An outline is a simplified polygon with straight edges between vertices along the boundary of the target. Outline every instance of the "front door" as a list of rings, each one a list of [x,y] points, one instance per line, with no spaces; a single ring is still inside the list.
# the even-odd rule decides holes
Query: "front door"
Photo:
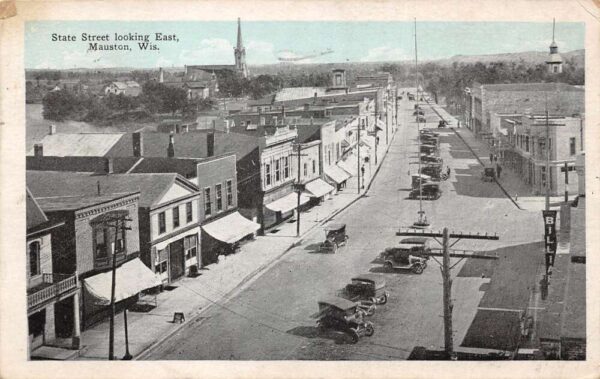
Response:
[[[34,349],[43,345],[45,341],[44,340],[44,336],[46,316],[46,310],[44,309],[28,317],[28,321],[30,341],[31,345],[29,350],[34,350]]]
[[[185,265],[184,248],[183,238],[170,244],[170,273],[171,281],[176,280],[184,274],[185,270],[184,263]]]
[[[62,300],[55,303],[55,326],[56,336],[62,338],[71,337],[73,329],[74,322],[73,307],[73,301],[74,297],[72,296]]]

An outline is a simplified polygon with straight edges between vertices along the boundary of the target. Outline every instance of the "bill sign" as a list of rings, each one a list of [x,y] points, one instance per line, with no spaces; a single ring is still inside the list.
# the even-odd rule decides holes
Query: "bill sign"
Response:
[[[557,243],[556,238],[556,221],[557,211],[554,210],[542,211],[544,223],[544,236],[547,266],[549,265],[553,266],[554,256],[556,252]]]

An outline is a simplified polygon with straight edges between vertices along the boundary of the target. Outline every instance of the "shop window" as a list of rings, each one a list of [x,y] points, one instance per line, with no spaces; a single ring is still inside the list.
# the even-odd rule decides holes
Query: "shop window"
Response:
[[[232,180],[227,180],[226,184],[227,198],[227,206],[229,207],[233,206],[233,195]]]
[[[155,273],[162,274],[168,273],[167,272],[168,266],[168,262],[165,260],[155,264],[154,271],[155,269]]]
[[[29,244],[29,259],[30,273],[30,277],[36,276],[41,274],[40,261],[40,241],[34,241]]]
[[[192,202],[187,202],[186,205],[186,222],[188,223],[192,222],[193,218]]]
[[[223,210],[222,195],[222,185],[220,184],[216,184],[215,188],[216,200],[216,204],[217,212],[219,212]]]
[[[173,215],[173,228],[177,228],[180,226],[179,207],[177,206],[172,209]]]
[[[276,160],[275,163],[275,181],[276,183],[280,181],[280,160]]]
[[[166,217],[165,212],[162,212],[158,214],[159,233],[160,234],[162,234],[166,232]]]
[[[208,187],[204,189],[204,198],[205,210],[205,214],[206,216],[210,216],[212,212],[212,206],[210,188]]]
[[[186,260],[188,260],[196,257],[197,255],[197,236],[195,235],[191,235],[193,236],[188,236],[184,238],[184,248]]]

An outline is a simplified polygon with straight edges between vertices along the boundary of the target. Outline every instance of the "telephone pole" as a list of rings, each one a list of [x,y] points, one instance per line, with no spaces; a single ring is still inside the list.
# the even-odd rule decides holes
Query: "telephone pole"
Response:
[[[410,228],[402,228],[395,234],[398,236],[414,236],[431,237],[442,246],[441,252],[436,252],[437,249],[420,254],[426,256],[431,256],[440,266],[443,282],[443,308],[444,330],[444,346],[446,355],[448,359],[455,360],[456,356],[454,352],[453,331],[452,314],[453,310],[452,297],[452,286],[451,269],[455,267],[461,261],[466,258],[496,260],[497,256],[478,254],[472,251],[458,250],[450,249],[462,239],[498,240],[499,236],[485,234],[485,235],[470,233],[449,233],[446,226],[441,232],[435,232]],[[450,257],[460,258],[460,260],[451,266]],[[435,257],[442,257],[441,264]],[[451,238],[456,239],[450,244]],[[441,242],[436,238],[442,238]]]
[[[361,176],[360,155],[360,143],[361,127],[360,123],[361,119],[357,119],[359,120],[357,131],[357,180],[358,178],[357,185],[357,193],[360,194],[361,188]],[[364,178],[362,178],[363,180],[364,182]]]
[[[120,232],[124,234],[126,230],[132,230],[124,223],[132,221],[128,216],[128,211],[117,211],[106,214],[104,222],[104,229],[110,228],[114,228],[114,243],[112,249],[112,261],[111,265],[112,271],[110,309],[109,330],[109,349],[108,360],[114,360],[114,322],[116,310],[115,303],[116,281],[117,259],[117,250],[121,248],[118,245],[118,238]],[[122,249],[126,249],[124,245]]]
[[[300,212],[301,198],[301,194],[304,190],[304,184],[300,182],[302,181],[301,174],[301,157],[307,155],[301,153],[301,148],[302,144],[298,141],[293,145],[297,147],[297,151],[291,155],[297,155],[297,160],[298,172],[297,183],[293,186],[297,194],[297,206],[296,210],[297,222],[297,237],[301,236],[300,235]]]

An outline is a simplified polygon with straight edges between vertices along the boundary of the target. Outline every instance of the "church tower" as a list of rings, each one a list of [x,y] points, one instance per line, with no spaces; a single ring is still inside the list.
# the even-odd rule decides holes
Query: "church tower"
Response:
[[[562,73],[563,63],[562,58],[558,52],[558,46],[555,41],[555,21],[553,18],[553,35],[552,42],[550,46],[550,50],[549,57],[546,61],[547,66],[550,73],[557,74]]]
[[[246,63],[246,55],[245,48],[243,47],[240,18],[238,18],[237,40],[237,44],[234,50],[235,61],[235,65],[237,72],[245,78],[249,77],[248,76],[248,71]]]

